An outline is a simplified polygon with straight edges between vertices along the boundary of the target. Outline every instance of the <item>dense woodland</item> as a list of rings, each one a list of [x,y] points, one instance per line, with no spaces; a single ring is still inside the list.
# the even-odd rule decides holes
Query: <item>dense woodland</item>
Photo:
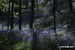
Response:
[[[75,46],[75,0],[0,0],[0,49],[3,50],[57,50],[55,49],[59,50],[58,46],[63,45],[71,45]]]

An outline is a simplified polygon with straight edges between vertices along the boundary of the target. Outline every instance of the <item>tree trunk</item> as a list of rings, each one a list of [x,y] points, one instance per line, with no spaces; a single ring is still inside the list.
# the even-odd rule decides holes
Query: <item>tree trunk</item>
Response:
[[[70,12],[73,10],[72,1],[73,0],[69,0]]]
[[[53,7],[53,11],[54,21],[54,33],[56,33],[56,17],[55,13],[56,7],[56,0],[53,0],[53,5],[54,3]]]
[[[19,30],[21,30],[21,0],[19,0]]]
[[[30,23],[30,29],[33,29],[33,25],[34,17],[35,12],[34,11],[35,4],[35,0],[31,0],[31,12]]]
[[[9,0],[9,4],[8,13],[8,31],[10,28],[9,29],[10,24],[10,0]]]
[[[35,4],[35,0],[31,0],[31,11],[30,24],[30,29],[34,30],[33,29],[33,25],[34,17],[35,11],[34,13]],[[33,32],[33,35],[32,46],[31,50],[37,50],[37,33],[35,32]]]
[[[36,0],[36,7],[37,13],[39,13],[38,2],[38,0]]]
[[[3,29],[3,16],[4,18],[3,11],[3,6],[2,9],[1,14],[2,12],[1,16],[2,14],[2,31]]]
[[[11,31],[13,28],[13,12],[14,4],[14,0],[12,0],[12,7],[11,18]]]

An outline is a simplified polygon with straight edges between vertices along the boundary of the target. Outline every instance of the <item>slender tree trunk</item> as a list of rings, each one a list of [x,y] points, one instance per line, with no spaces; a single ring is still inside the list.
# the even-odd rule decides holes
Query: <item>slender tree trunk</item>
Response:
[[[9,0],[9,4],[8,13],[8,31],[10,28],[9,29],[10,24],[10,0]]]
[[[30,29],[34,30],[33,29],[33,25],[34,17],[35,12],[34,11],[35,4],[35,0],[31,0],[31,11],[30,24]],[[33,35],[32,46],[31,50],[37,50],[37,33],[35,32],[33,32]]]
[[[69,7],[70,17],[72,17],[71,15],[72,15],[73,8],[72,4],[72,0],[69,0]],[[74,25],[73,21],[69,21],[69,23],[72,23],[68,25]],[[73,18],[69,18],[71,19]]]
[[[36,8],[38,14],[39,12],[38,1],[39,0],[36,0]]]
[[[56,17],[55,10],[56,12],[56,7],[57,3],[56,5],[56,0],[53,0],[53,5],[54,3],[53,7],[53,11],[54,21],[54,33],[56,33]]]
[[[12,0],[12,7],[11,18],[11,31],[13,28],[13,12],[14,4],[14,0]]]
[[[35,0],[31,0],[31,12],[30,23],[30,29],[33,29],[33,25],[34,17],[35,12],[34,11],[35,4]]]
[[[7,13],[7,9],[5,7],[4,11],[4,15],[5,13],[4,18],[8,16]],[[6,18],[5,22],[6,20],[6,24],[8,22]],[[9,26],[7,25],[4,26],[7,27]],[[5,4],[5,6],[6,6],[6,5]],[[7,28],[7,29],[8,29],[9,28]]]
[[[69,0],[70,12],[73,10],[72,1],[73,0]]]
[[[22,23],[21,16],[21,0],[19,0],[19,30],[21,30],[21,21]]]
[[[1,13],[2,17],[2,31],[3,29],[3,16],[4,18],[3,11],[3,6],[2,8],[2,12],[1,10],[2,14]]]

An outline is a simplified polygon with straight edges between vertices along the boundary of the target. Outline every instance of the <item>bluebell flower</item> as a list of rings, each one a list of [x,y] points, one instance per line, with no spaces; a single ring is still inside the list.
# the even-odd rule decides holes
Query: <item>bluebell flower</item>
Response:
[[[9,34],[11,32],[7,30],[1,30],[0,33],[3,34]]]
[[[32,30],[32,34],[35,33],[36,34],[40,32],[37,30]]]
[[[49,28],[48,30],[50,34],[53,34],[54,32],[54,28]]]
[[[44,31],[46,29],[44,28],[40,28],[40,31]]]
[[[68,38],[69,39],[63,40],[63,45],[72,45],[72,41]]]
[[[27,41],[31,41],[32,39],[30,36],[27,40]]]

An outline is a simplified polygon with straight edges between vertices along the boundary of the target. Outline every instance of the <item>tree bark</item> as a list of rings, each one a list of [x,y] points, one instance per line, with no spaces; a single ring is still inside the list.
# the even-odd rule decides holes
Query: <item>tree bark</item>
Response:
[[[70,11],[74,10],[73,9],[72,2],[72,0],[69,0]]]
[[[34,13],[35,4],[35,0],[31,0],[31,11],[30,24],[30,29],[34,30],[33,29],[33,25],[34,17],[35,11]],[[32,30],[33,34],[33,37],[31,50],[38,50],[37,47],[37,32],[33,32]]]
[[[73,10],[72,1],[73,0],[69,0],[70,12]]]
[[[35,12],[34,11],[35,4],[35,0],[31,0],[31,12],[30,23],[30,29],[33,29],[33,25],[34,17]]]
[[[19,0],[19,30],[21,30],[21,21],[22,23],[21,16],[21,0]]]
[[[14,0],[12,0],[12,7],[11,18],[11,31],[13,28],[13,12],[14,4]]]
[[[10,24],[10,0],[9,0],[9,4],[8,13],[8,31],[10,28],[9,29]]]
[[[53,4],[53,10],[54,22],[54,33],[56,33],[56,17],[55,13],[56,7],[56,1],[54,0],[53,1],[54,6]]]
[[[1,16],[2,14],[2,31],[3,29],[3,16],[4,18],[3,11],[3,6],[2,9],[1,14],[2,12]]]

